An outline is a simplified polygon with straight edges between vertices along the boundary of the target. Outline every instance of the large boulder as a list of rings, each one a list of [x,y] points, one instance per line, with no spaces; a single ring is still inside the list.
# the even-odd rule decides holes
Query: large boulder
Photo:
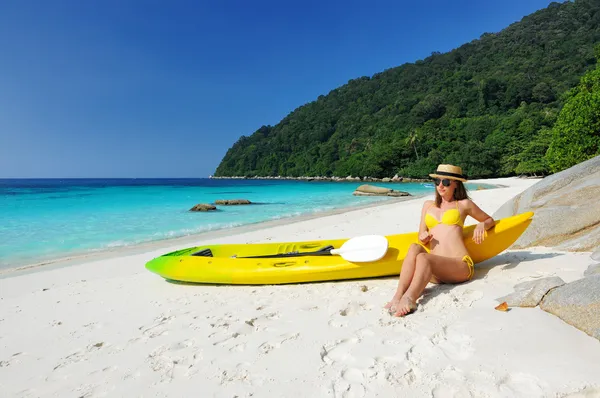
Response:
[[[493,214],[494,219],[498,219],[529,211],[535,212],[532,223],[519,239],[514,243],[513,248],[524,248],[534,246],[541,246],[554,247],[560,250],[577,251],[591,251],[600,245],[600,155],[561,172],[545,178],[507,202]]]
[[[590,276],[593,275],[600,274],[600,264],[591,264],[584,272],[584,277]]]
[[[566,284],[560,277],[555,276],[531,281],[523,282],[514,286],[515,292],[511,294],[495,299],[500,302],[506,302],[509,307],[536,307],[549,290],[554,288]]]
[[[591,256],[592,260],[599,262],[600,262],[600,246]]]
[[[236,205],[251,204],[251,202],[249,200],[245,199],[232,199],[228,200],[217,200],[216,199],[215,204],[220,205]]]
[[[361,196],[395,196],[393,197],[402,196],[410,196],[410,193],[401,191],[394,190],[389,188],[381,187],[365,184],[358,186],[352,195]]]
[[[540,304],[541,309],[557,316],[567,323],[600,340],[600,275],[596,274],[574,281],[551,290],[542,300]]]

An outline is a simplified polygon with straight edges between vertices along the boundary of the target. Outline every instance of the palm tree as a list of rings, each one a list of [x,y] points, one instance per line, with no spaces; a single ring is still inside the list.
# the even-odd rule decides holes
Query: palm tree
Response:
[[[406,138],[405,143],[412,146],[415,152],[418,161],[419,157],[416,146],[416,142],[418,141],[419,137],[419,135],[416,129],[413,129]]]

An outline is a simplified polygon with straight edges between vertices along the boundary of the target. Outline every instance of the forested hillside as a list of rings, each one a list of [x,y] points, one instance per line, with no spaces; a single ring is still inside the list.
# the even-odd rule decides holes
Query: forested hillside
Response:
[[[408,177],[424,177],[440,163],[460,164],[469,177],[507,176],[517,174],[548,174],[565,166],[557,163],[562,143],[547,151],[555,140],[568,141],[566,128],[577,129],[566,114],[557,122],[560,112],[567,101],[577,101],[579,83],[585,86],[583,75],[595,69],[596,61],[594,48],[600,41],[600,0],[576,0],[575,2],[555,3],[526,17],[498,33],[489,33],[448,53],[434,53],[426,59],[387,70],[370,77],[358,78],[295,110],[274,126],[264,126],[249,136],[243,136],[228,150],[214,176],[358,176],[385,177],[397,174]],[[590,153],[598,153],[598,133],[593,124],[583,133],[597,137],[586,141]]]

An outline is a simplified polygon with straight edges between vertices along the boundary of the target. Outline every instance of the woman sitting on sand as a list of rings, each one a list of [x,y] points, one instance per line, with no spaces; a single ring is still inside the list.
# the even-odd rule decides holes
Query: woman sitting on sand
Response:
[[[466,180],[460,167],[442,164],[438,166],[436,173],[430,174],[435,185],[435,201],[426,201],[423,205],[419,230],[419,243],[412,243],[402,265],[397,291],[391,301],[385,306],[393,315],[404,316],[416,310],[416,302],[429,282],[438,283],[460,283],[470,280],[474,273],[474,265],[463,241],[463,228],[465,217],[470,216],[479,221],[474,230],[473,241],[478,244],[484,240],[485,231],[495,226],[495,221],[470,200],[463,184]]]

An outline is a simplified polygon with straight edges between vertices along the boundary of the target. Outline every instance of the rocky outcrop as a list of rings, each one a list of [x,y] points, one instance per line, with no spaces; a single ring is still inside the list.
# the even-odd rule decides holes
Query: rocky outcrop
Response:
[[[600,246],[600,205],[598,205],[600,196],[600,155],[561,172],[545,178],[507,202],[493,214],[494,219],[498,219],[529,211],[535,212],[532,223],[512,247],[517,248],[524,248],[534,246],[542,246],[553,247],[560,250],[579,251],[590,251]]]
[[[391,196],[395,197],[406,196],[412,196],[407,192],[399,191],[388,188],[381,187],[365,184],[358,186],[352,195],[361,196]]]
[[[600,246],[591,256],[592,260],[599,262],[600,262]]]
[[[590,266],[584,274],[584,278],[566,284],[560,277],[551,277],[522,283],[515,285],[515,293],[495,299],[510,307],[534,307],[539,305],[542,310],[557,316],[565,322],[583,331],[596,339],[600,340],[600,264]]]
[[[331,177],[321,176],[302,176],[298,177],[282,176],[260,176],[257,175],[253,176],[208,176],[212,179],[247,179],[270,180],[287,180],[310,181],[342,182],[352,182],[356,181],[373,182],[390,182],[394,183],[411,182],[430,182],[431,180],[427,178],[413,178],[403,177],[396,175],[392,178],[388,177],[381,178],[365,176],[365,177],[352,176],[342,177],[335,176]]]
[[[572,282],[551,290],[543,299],[540,304],[541,309],[557,316],[567,323],[600,340],[600,275],[596,274]]]
[[[189,210],[192,211],[197,212],[200,211],[212,211],[216,210],[216,206],[209,204],[198,204],[196,205]]]
[[[251,202],[249,200],[245,199],[234,199],[230,200],[217,200],[216,199],[215,204],[220,205],[240,205],[251,204]]]
[[[585,277],[593,275],[600,274],[600,264],[595,264],[589,266],[585,272],[584,270],[584,275]]]
[[[547,292],[556,287],[564,285],[566,283],[559,277],[550,277],[521,283],[514,286],[515,292],[511,294],[495,299],[500,302],[506,302],[509,307],[536,307],[540,302]]]

